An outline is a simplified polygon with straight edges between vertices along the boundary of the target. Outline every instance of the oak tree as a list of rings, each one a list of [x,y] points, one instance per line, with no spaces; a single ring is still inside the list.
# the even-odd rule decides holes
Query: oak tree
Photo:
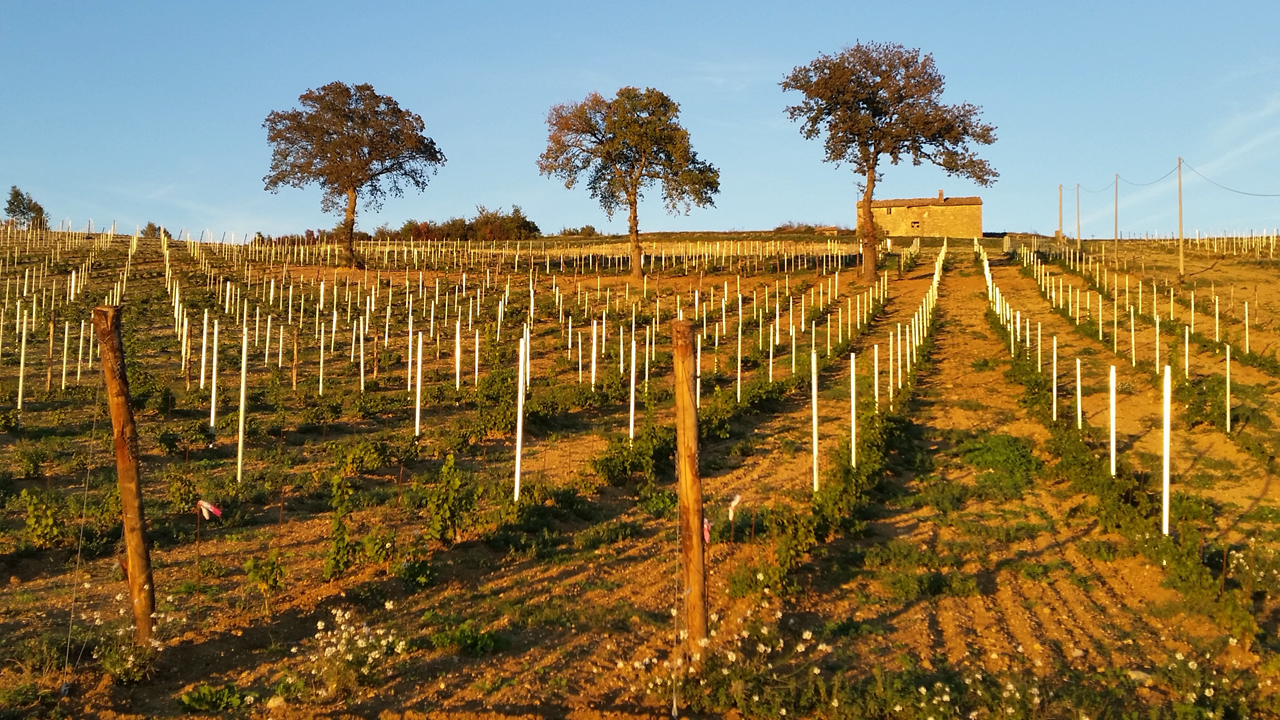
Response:
[[[540,173],[564,180],[566,188],[573,188],[583,174],[592,197],[598,200],[609,218],[620,208],[628,208],[632,276],[638,278],[642,275],[642,253],[639,240],[637,207],[646,188],[660,182],[665,209],[670,213],[688,212],[691,206],[714,206],[712,196],[719,192],[719,170],[697,156],[690,142],[688,131],[678,123],[679,105],[659,90],[623,87],[611,101],[594,92],[583,101],[553,105],[546,120],[549,130],[547,150],[538,158]]]
[[[264,122],[272,152],[270,173],[264,177],[265,189],[274,193],[283,185],[301,188],[316,182],[323,188],[322,211],[344,211],[343,238],[348,260],[352,265],[362,265],[354,250],[354,228],[358,197],[364,196],[366,209],[378,209],[387,195],[401,197],[406,186],[423,192],[437,167],[445,162],[445,157],[432,139],[425,136],[422,117],[401,108],[392,97],[377,94],[370,84],[350,85],[336,81],[300,95],[299,102],[302,108],[271,112]]]
[[[801,135],[810,140],[825,134],[825,161],[848,164],[864,179],[859,184],[862,197],[858,205],[857,229],[864,246],[864,273],[869,280],[875,277],[877,236],[872,213],[873,194],[885,159],[895,166],[906,157],[916,166],[927,160],[952,175],[967,178],[987,187],[999,176],[989,163],[977,156],[971,144],[988,145],[995,141],[994,126],[980,122],[980,107],[970,104],[948,105],[940,101],[945,82],[930,55],[892,43],[858,43],[834,55],[823,54],[807,65],[796,67],[781,83],[782,90],[802,92],[804,100],[786,109],[791,120],[802,120]]]

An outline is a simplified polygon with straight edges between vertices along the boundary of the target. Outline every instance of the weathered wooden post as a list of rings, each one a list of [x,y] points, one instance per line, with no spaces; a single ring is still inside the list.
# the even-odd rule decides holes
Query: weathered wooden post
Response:
[[[695,376],[693,352],[694,330],[693,321],[681,320],[673,323],[674,369],[677,441],[676,459],[678,478],[680,535],[688,649],[691,654],[700,653],[700,642],[707,637],[707,629],[702,490],[698,465],[698,424],[695,391]]]
[[[98,338],[112,424],[119,490],[122,503],[127,575],[135,624],[135,645],[147,645],[151,639],[154,608],[154,590],[147,543],[144,534],[145,520],[138,472],[137,433],[131,408],[120,329],[120,308],[116,306],[99,306],[93,310],[93,321]]]

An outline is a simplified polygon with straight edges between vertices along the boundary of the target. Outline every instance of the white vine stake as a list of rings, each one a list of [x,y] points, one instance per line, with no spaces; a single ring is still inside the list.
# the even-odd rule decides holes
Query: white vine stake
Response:
[[[415,437],[421,436],[421,385],[422,373],[423,333],[419,331],[417,337],[417,351],[415,356],[416,362],[416,377],[414,382],[415,396]]]
[[[1232,418],[1231,407],[1231,346],[1227,344],[1225,360],[1226,364],[1225,375],[1225,421],[1226,431],[1229,435],[1231,431]]]
[[[850,408],[851,430],[851,467],[857,468],[857,455],[856,451],[857,435],[857,418],[856,414],[857,404],[856,381],[856,353],[850,353],[850,387],[851,399]]]
[[[1081,376],[1081,360],[1076,357],[1076,379],[1075,383],[1076,397],[1077,430],[1082,430],[1083,424],[1082,399]]]
[[[247,324],[242,329],[242,355],[239,402],[238,417],[237,448],[237,484],[241,484],[243,479],[244,450],[246,417],[247,360],[248,356],[248,329]]]
[[[1164,368],[1163,389],[1163,454],[1162,467],[1163,475],[1162,498],[1162,530],[1164,535],[1169,536],[1170,473],[1171,407],[1171,369],[1167,364]]]
[[[1116,396],[1117,392],[1116,369],[1115,365],[1110,365],[1110,403],[1109,414],[1110,436],[1110,470],[1112,478],[1116,476]]]
[[[524,368],[527,356],[526,340],[522,337],[519,344],[518,357],[519,368],[518,373],[517,404],[515,460],[514,475],[514,501],[519,502],[523,442],[523,417],[526,373]]]
[[[212,351],[211,358],[212,362],[210,370],[210,397],[211,401],[210,420],[210,429],[216,429],[217,397],[218,341],[219,333],[219,322],[215,318],[212,345]]]
[[[819,450],[818,387],[817,356],[816,351],[811,351],[811,382],[812,416],[812,462],[813,490],[816,494],[819,489]]]
[[[631,344],[630,369],[630,386],[629,409],[629,442],[633,444],[634,440],[635,418],[636,380],[636,354],[637,346],[633,333]]]
[[[1053,339],[1052,362],[1053,366],[1052,397],[1052,419],[1056,422],[1058,418],[1057,408],[1058,388],[1058,364],[1057,341],[1056,334]]]

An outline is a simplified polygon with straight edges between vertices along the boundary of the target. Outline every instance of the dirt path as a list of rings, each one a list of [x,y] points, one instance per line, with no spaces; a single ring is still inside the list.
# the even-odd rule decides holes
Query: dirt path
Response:
[[[965,556],[963,572],[981,578],[982,590],[975,595],[916,601],[901,609],[889,604],[856,610],[855,617],[890,624],[895,630],[884,639],[887,646],[907,647],[926,666],[940,655],[955,666],[980,666],[992,671],[1023,663],[1048,668],[1056,661],[1082,668],[1139,668],[1191,646],[1185,633],[1161,631],[1149,612],[1153,605],[1175,599],[1177,594],[1160,588],[1160,571],[1137,559],[1104,561],[1081,556],[1075,541],[1097,534],[1092,519],[1072,514],[1082,500],[1054,488],[1037,487],[1022,500],[1003,504],[979,503],[948,519],[930,509],[906,510],[877,525],[877,534],[935,548],[956,547],[971,539],[956,518],[994,529],[1017,517],[1040,522],[1043,527],[1032,536],[997,549],[981,548]],[[933,472],[950,480],[971,484],[974,471],[958,461],[943,461],[951,449],[948,439],[964,433],[1007,434],[1043,443],[1049,433],[1017,404],[1023,390],[1007,382],[999,371],[1006,365],[1007,349],[991,332],[985,320],[985,285],[980,273],[963,268],[948,274],[942,284],[938,310],[940,323],[933,356],[934,368],[921,382],[922,403],[918,419],[937,462]],[[1028,579],[1018,569],[1026,564],[1059,566],[1044,579]],[[991,369],[975,369],[975,358],[995,360]]]

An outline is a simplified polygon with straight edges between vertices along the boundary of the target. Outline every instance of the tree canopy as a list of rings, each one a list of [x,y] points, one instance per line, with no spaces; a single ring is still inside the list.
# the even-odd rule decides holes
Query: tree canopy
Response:
[[[886,157],[893,166],[908,157],[914,166],[929,161],[951,175],[968,178],[983,186],[991,185],[999,175],[987,161],[978,157],[971,144],[988,145],[995,141],[994,126],[980,122],[980,107],[970,104],[947,105],[940,100],[945,85],[931,55],[893,43],[858,43],[834,55],[823,54],[807,65],[797,67],[780,83],[784,91],[800,91],[805,99],[786,109],[789,119],[802,121],[801,134],[809,140],[825,135],[825,161],[848,164],[865,179],[858,185],[863,194],[858,210],[858,231],[869,251],[867,273],[874,275],[876,236],[871,206],[876,182],[881,178],[881,161]]]
[[[714,205],[713,196],[719,192],[719,170],[698,157],[691,144],[688,131],[678,123],[679,105],[659,90],[623,87],[611,101],[594,92],[583,101],[554,105],[546,118],[549,131],[548,146],[537,162],[541,174],[564,180],[566,188],[573,188],[584,174],[592,198],[597,199],[610,219],[619,208],[628,207],[633,276],[642,274],[642,255],[639,241],[637,207],[647,187],[660,182],[664,206],[669,213],[688,212],[692,205],[703,207]]]
[[[23,193],[16,185],[11,187],[5,210],[6,216],[23,226],[33,229],[48,229],[48,216],[41,204],[34,200],[29,193]]]
[[[141,238],[154,239],[158,239],[162,238],[169,239],[173,239],[169,231],[153,222],[149,222],[141,229],[140,234]]]
[[[274,193],[282,186],[303,187],[318,182],[324,190],[321,207],[324,212],[344,211],[344,239],[350,262],[360,264],[352,247],[357,201],[363,194],[366,209],[378,209],[386,196],[402,197],[406,186],[423,192],[437,167],[447,159],[431,138],[425,136],[423,118],[400,107],[392,97],[377,94],[370,84],[349,85],[336,81],[300,95],[301,109],[271,112],[264,122],[272,152],[270,173],[264,177],[265,189]]]

